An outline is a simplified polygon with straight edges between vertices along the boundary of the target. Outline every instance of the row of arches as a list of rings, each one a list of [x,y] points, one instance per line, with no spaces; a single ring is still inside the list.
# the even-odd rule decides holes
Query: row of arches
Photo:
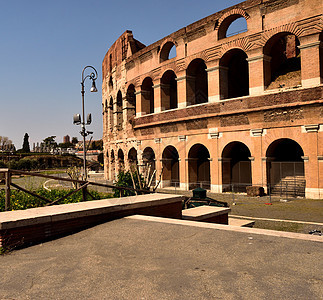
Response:
[[[305,190],[304,164],[303,160],[304,152],[299,144],[293,140],[285,138],[276,140],[270,144],[266,152],[267,161],[266,164],[267,182],[271,185],[272,191],[284,189],[290,182],[298,188],[297,192],[297,196],[305,196]],[[211,157],[208,148],[202,144],[199,143],[194,145],[189,149],[187,159],[181,159],[175,146],[169,145],[164,148],[160,159],[162,163],[162,179],[163,187],[172,186],[178,187],[185,180],[181,179],[180,165],[181,161],[187,161],[188,177],[188,188],[192,189],[199,187],[210,189],[211,181]],[[247,186],[252,185],[252,155],[249,148],[244,143],[237,141],[232,141],[223,148],[220,160],[222,172],[222,192],[231,191],[234,186],[234,191],[245,192]],[[156,167],[156,156],[154,150],[150,147],[146,147],[142,153],[142,165],[150,164],[150,171],[152,174]],[[130,164],[138,164],[139,159],[135,148],[131,148],[128,153],[127,157]],[[116,161],[113,149],[107,156],[112,172],[116,172]],[[120,148],[117,153],[118,165],[119,171],[125,167],[124,153]]]
[[[120,90],[117,92],[116,106],[112,106],[114,102],[112,97],[105,104],[105,110],[111,110],[111,119],[115,112],[118,116],[115,120],[117,127],[121,127],[123,120],[122,111],[127,108],[129,118],[135,117],[138,112],[136,105],[136,92],[140,94],[141,107],[139,113],[142,115],[156,112],[155,103],[156,94],[155,89],[160,87],[160,111],[178,108],[178,78],[174,70],[167,70],[162,76],[158,84],[149,76],[143,79],[138,91],[132,83],[128,87],[124,98]],[[301,85],[301,54],[298,47],[300,43],[296,35],[288,32],[282,32],[275,35],[268,40],[263,49],[263,68],[264,86],[268,89],[272,89],[284,87],[293,87]],[[219,94],[220,99],[227,99],[245,96],[248,96],[250,87],[249,80],[249,66],[247,53],[241,49],[235,48],[227,51],[219,60]],[[209,82],[207,65],[202,58],[196,58],[190,62],[186,70],[185,81],[186,79],[186,105],[194,105],[209,102],[208,88]],[[323,66],[322,50],[320,54],[321,77],[323,77]],[[124,100],[128,103],[124,106]],[[319,38],[322,40],[322,33]],[[113,120],[109,123],[113,125]]]

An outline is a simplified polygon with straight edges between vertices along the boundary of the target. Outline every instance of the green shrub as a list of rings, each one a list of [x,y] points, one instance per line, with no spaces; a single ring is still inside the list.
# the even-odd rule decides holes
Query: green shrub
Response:
[[[17,190],[11,190],[11,210],[21,210],[25,209],[46,206],[47,202],[37,197],[35,197],[24,192]],[[57,189],[49,191],[45,189],[41,188],[34,191],[35,193],[53,201],[62,197],[72,190],[57,190]],[[64,204],[82,202],[82,192],[81,190],[56,204]],[[96,191],[90,191],[92,196],[97,200],[107,198],[111,198],[112,194],[106,194],[100,193]],[[0,211],[4,211],[5,205],[5,191],[1,189],[0,194]],[[86,196],[88,200],[92,199],[90,196]]]
[[[125,171],[120,171],[118,175],[118,179],[116,183],[116,186],[121,187],[133,188],[133,182],[131,176],[130,171],[124,172]],[[135,195],[135,192],[130,190],[122,190],[122,196],[131,196]],[[132,173],[136,187],[136,189],[140,189],[140,188],[138,180],[137,173]],[[114,193],[114,197],[120,197],[120,190],[116,189],[113,189]]]

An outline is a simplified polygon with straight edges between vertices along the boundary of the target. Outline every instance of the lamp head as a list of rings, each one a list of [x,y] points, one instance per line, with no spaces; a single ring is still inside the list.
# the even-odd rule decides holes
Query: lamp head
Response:
[[[95,80],[92,80],[92,86],[90,91],[93,92],[97,92],[98,91],[95,84]]]

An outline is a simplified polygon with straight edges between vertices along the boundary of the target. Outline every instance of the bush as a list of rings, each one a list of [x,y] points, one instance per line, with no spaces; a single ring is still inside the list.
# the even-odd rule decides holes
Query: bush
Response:
[[[0,160],[0,168],[7,168],[7,164],[2,160]]]
[[[30,208],[40,207],[45,206],[47,202],[39,198],[33,196],[21,191],[17,190],[11,190],[11,210],[22,210]],[[62,197],[72,190],[57,190],[57,189],[49,191],[41,188],[34,191],[35,193],[53,201]],[[82,192],[81,190],[56,204],[64,204],[82,202]],[[111,194],[106,194],[100,193],[96,191],[91,191],[91,195],[93,195],[96,200],[107,198],[111,198]],[[0,194],[0,212],[4,211],[5,205],[5,191],[1,189]],[[88,196],[87,199],[93,199]]]
[[[121,187],[133,188],[133,182],[131,176],[130,171],[124,172],[125,171],[120,171],[118,175],[118,179],[116,183],[116,186]],[[122,190],[122,196],[134,196],[135,194],[135,192],[130,190]],[[140,189],[140,188],[138,180],[137,173],[132,173],[136,187],[136,189]],[[114,197],[120,197],[120,190],[116,189],[113,189],[114,193]]]

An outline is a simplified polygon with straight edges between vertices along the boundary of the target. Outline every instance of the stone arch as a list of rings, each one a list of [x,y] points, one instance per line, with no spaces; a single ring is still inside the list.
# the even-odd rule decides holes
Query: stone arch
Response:
[[[204,60],[197,58],[192,60],[188,66],[186,70],[187,90],[187,101],[188,105],[193,105],[208,102],[208,79],[206,71],[207,67]]]
[[[133,147],[129,150],[128,155],[128,161],[130,165],[138,165],[138,163],[137,150]]]
[[[240,18],[245,18],[243,19],[247,20],[251,17],[244,10],[240,8],[236,8],[236,9],[231,10],[224,14],[216,23],[215,28],[218,32],[218,38],[219,40],[225,38],[226,38],[226,34],[229,27],[233,22]]]
[[[167,41],[161,46],[160,57],[160,62],[163,62],[172,58],[176,57],[176,44],[172,41]],[[172,52],[175,50],[175,53]],[[171,54],[175,54],[175,56],[173,55]]]
[[[220,91],[221,99],[225,99],[238,97],[245,96],[249,95],[249,69],[247,59],[247,54],[243,50],[235,48],[230,50],[223,55],[220,60]]]
[[[188,163],[189,185],[189,189],[193,189],[199,187],[207,189],[210,189],[211,176],[210,175],[210,155],[208,149],[204,145],[200,144],[194,144],[190,149],[188,155]]]
[[[266,168],[267,172],[267,182],[269,185],[269,191],[273,194],[297,196],[304,197],[306,184],[305,179],[305,173],[303,157],[304,153],[302,147],[294,140],[286,138],[282,138],[274,141],[269,145],[266,152],[267,162]]]
[[[121,172],[119,171],[124,171],[125,167],[124,160],[124,154],[121,148],[120,150],[119,148],[118,153],[118,164],[119,170],[117,171]]]
[[[117,128],[118,130],[122,130],[123,126],[123,97],[121,91],[119,90],[117,94],[116,110],[117,116]]]
[[[236,192],[246,192],[246,186],[252,185],[252,180],[251,163],[250,159],[251,155],[249,148],[243,143],[238,141],[233,141],[225,146],[222,152],[222,186],[223,192],[229,191]]]
[[[165,110],[174,109],[178,107],[177,88],[176,74],[171,70],[167,70],[163,75],[161,79],[161,105],[162,111]]]
[[[263,48],[264,58],[264,70],[265,80],[264,84],[267,89],[272,89],[286,87],[293,87],[301,84],[301,56],[298,47],[300,43],[297,36],[290,32],[279,32],[272,36],[266,43]]]
[[[132,84],[130,84],[127,89],[126,97],[128,114],[128,120],[134,118],[136,115],[136,100],[135,91],[136,93],[135,86]]]
[[[180,183],[179,162],[179,155],[177,150],[174,146],[170,145],[164,149],[164,150],[162,154],[162,161],[163,173],[162,177],[163,187],[171,186],[175,187],[179,187]]]
[[[112,95],[110,98],[108,110],[109,110],[109,119],[110,131],[113,131],[114,127],[114,113],[113,104],[113,100]]]
[[[151,180],[151,185],[155,185],[156,181],[156,171],[155,173],[156,168],[156,164],[155,162],[156,158],[154,150],[150,147],[146,147],[143,152],[142,156],[144,168],[144,172],[142,173],[146,174],[146,178],[148,182],[145,183],[148,184],[150,183]]]
[[[113,179],[115,178],[115,158],[114,151],[112,148],[110,158],[110,178]]]
[[[113,80],[111,75],[109,78],[108,86],[109,85],[110,90],[114,89],[113,88]]]
[[[141,86],[141,90],[142,98],[141,96],[142,102],[141,104],[142,108],[142,112],[143,114],[147,114],[154,113],[154,96],[153,81],[151,77],[146,77],[143,81]]]

